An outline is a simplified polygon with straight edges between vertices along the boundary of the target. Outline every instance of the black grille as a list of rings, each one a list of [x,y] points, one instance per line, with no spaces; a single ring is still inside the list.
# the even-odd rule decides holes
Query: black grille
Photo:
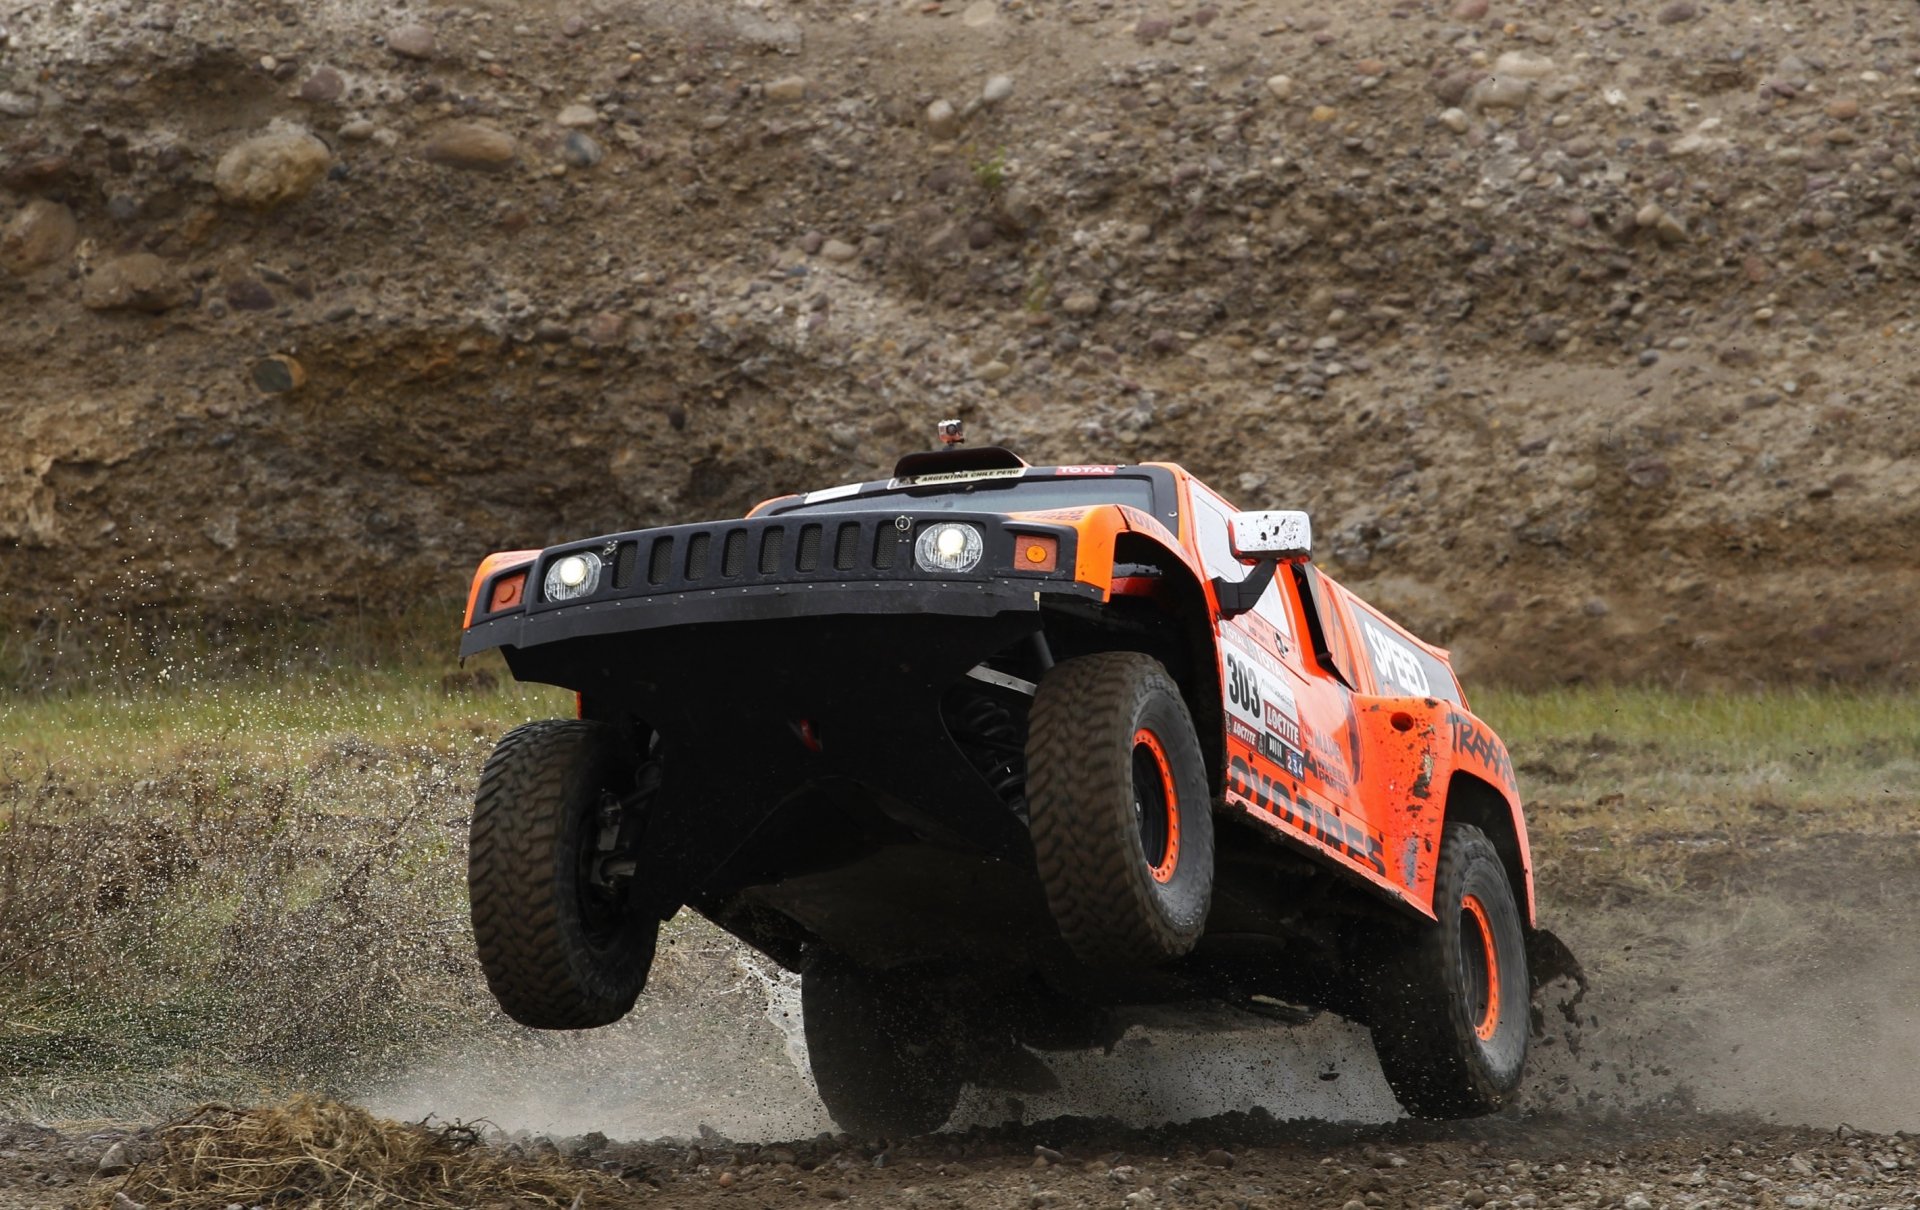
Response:
[[[898,529],[894,515],[863,513],[819,518],[752,518],[623,533],[596,540],[589,549],[610,563],[605,578],[605,594],[626,597],[698,591],[704,595],[777,591],[783,583],[833,581],[844,583],[905,579],[919,574],[913,555],[915,531]],[[984,535],[992,534],[999,518],[966,516],[957,519],[981,527]],[[944,579],[984,579],[994,573],[984,567],[965,577],[938,577]],[[1063,540],[1062,565],[1071,566],[1071,544]]]
[[[764,576],[774,575],[782,569],[781,557],[784,552],[785,530],[780,528],[770,528],[763,533],[759,564],[759,573]]]
[[[855,521],[841,524],[838,531],[835,544],[834,567],[841,571],[849,571],[855,569],[858,552],[861,525]]]
[[[707,532],[696,532],[689,541],[687,558],[684,575],[690,581],[702,579],[710,571],[710,554],[713,535]]]
[[[722,567],[721,575],[726,578],[733,578],[742,574],[745,570],[747,558],[748,536],[746,530],[733,530],[727,534],[723,550]]]

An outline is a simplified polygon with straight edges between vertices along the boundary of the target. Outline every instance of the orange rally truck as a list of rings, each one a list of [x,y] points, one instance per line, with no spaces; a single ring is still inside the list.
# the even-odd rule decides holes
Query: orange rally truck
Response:
[[[498,1003],[515,1021],[549,1030],[605,1026],[629,1011],[645,984],[662,921],[689,907],[801,977],[804,1033],[817,1088],[836,1123],[869,1136],[926,1131],[945,1123],[965,1083],[1032,1090],[1050,1079],[1033,1050],[1112,1047],[1129,1007],[1205,1002],[1295,1022],[1328,1010],[1368,1026],[1388,1082],[1407,1111],[1432,1118],[1483,1114],[1508,1103],[1521,1079],[1530,1033],[1529,948],[1538,938],[1527,832],[1506,746],[1469,708],[1447,657],[1316,569],[1304,512],[1243,512],[1176,464],[1031,466],[1004,448],[964,446],[948,421],[947,448],[902,457],[891,478],[777,497],[739,519],[638,530],[487,557],[472,582],[461,653],[499,649],[516,678],[574,690],[579,717],[521,725],[501,739],[481,774],[471,832],[469,893],[478,954]]]

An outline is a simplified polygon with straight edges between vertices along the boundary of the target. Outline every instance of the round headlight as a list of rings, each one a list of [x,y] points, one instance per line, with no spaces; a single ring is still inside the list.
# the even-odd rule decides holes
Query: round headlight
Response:
[[[985,547],[980,532],[974,526],[951,522],[943,522],[930,526],[922,531],[915,543],[915,561],[922,570],[930,572],[968,572],[979,564]]]
[[[602,562],[598,555],[591,552],[578,552],[557,560],[549,566],[544,583],[546,598],[551,601],[569,600],[590,595],[598,589],[602,567]]]

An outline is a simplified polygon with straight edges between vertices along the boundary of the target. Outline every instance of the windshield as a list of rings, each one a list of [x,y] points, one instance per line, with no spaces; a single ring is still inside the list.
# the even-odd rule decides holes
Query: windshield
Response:
[[[771,508],[776,514],[872,511],[888,511],[909,507],[916,511],[1027,512],[1108,504],[1131,505],[1151,514],[1155,511],[1152,481],[1140,476],[1104,475],[1067,477],[982,479],[889,489],[883,487],[858,494]]]

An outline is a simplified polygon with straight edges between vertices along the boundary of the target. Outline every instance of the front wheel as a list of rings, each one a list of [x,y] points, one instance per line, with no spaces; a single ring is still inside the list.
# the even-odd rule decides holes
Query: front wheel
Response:
[[[1206,769],[1193,723],[1178,687],[1157,659],[1135,652],[1107,652],[1066,660],[1048,672],[1035,693],[1027,751],[1029,813],[1037,869],[1062,939],[1082,962],[1097,968],[1120,969],[1153,965],[1189,952],[1203,931],[1213,890],[1214,838]]]
[[[505,1013],[519,1023],[542,1029],[584,1029],[610,1024],[628,1013],[643,987],[655,953],[659,920],[635,906],[624,882],[608,876],[623,812],[632,810],[640,791],[635,762],[620,749],[608,728],[592,721],[556,720],[525,724],[503,736],[481,773],[470,834],[469,891],[476,948],[488,985]]]
[[[1444,829],[1434,894],[1435,921],[1408,938],[1381,964],[1371,1012],[1373,1041],[1385,1075],[1404,1108],[1419,1118],[1462,1118],[1493,1112],[1506,1104],[1520,1084],[1528,1048],[1529,982],[1523,924],[1506,871],[1493,845],[1476,826],[1450,822]]]

